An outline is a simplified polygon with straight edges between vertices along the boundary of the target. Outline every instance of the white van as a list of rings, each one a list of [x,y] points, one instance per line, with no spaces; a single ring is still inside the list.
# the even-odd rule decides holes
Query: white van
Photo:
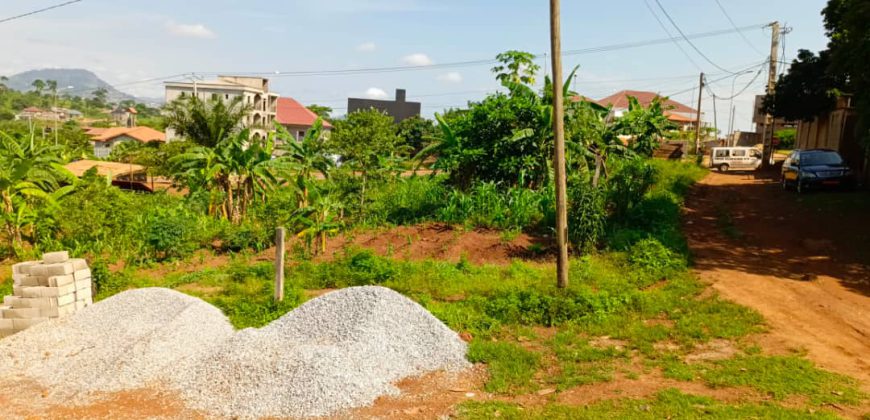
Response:
[[[711,152],[710,168],[716,168],[722,172],[730,170],[756,170],[762,165],[762,152],[753,147],[712,147]]]

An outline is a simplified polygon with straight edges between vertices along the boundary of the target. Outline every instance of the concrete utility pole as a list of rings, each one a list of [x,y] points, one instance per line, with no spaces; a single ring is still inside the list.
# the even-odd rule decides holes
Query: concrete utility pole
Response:
[[[702,97],[704,85],[704,72],[700,73],[699,82],[698,102],[697,107],[696,125],[695,146],[695,154],[698,155],[700,150],[701,123],[701,115]]]
[[[778,54],[781,31],[779,21],[775,21],[770,24],[772,34],[767,93],[768,95],[773,96],[775,91],[775,87],[777,74],[778,58]],[[775,122],[773,116],[769,113],[765,115],[765,129],[763,133],[763,141],[762,166],[768,167],[772,152],[772,143],[774,132],[774,126]]]
[[[557,284],[560,289],[568,286],[568,246],[567,205],[566,192],[567,188],[566,173],[564,127],[563,81],[562,77],[560,27],[560,0],[550,0],[550,16],[553,94],[554,161],[556,204],[556,236],[558,249],[557,262]]]

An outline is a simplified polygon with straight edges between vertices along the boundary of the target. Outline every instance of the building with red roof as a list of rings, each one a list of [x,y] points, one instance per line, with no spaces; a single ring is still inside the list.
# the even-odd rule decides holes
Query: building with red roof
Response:
[[[311,129],[318,117],[314,112],[308,109],[300,103],[292,98],[286,97],[279,97],[277,103],[277,111],[276,122],[281,125],[298,140],[302,138],[309,129]],[[323,120],[323,128],[325,132],[331,131],[333,127],[328,121]]]
[[[94,155],[99,158],[105,158],[110,154],[115,145],[123,142],[136,141],[143,143],[153,142],[151,141],[163,142],[167,141],[164,133],[145,126],[139,126],[136,127],[89,128],[85,132],[91,137],[91,143],[94,149]]]
[[[665,115],[669,120],[683,129],[688,129],[693,127],[698,118],[698,114],[697,110],[682,103],[678,102],[654,92],[627,90],[623,90],[595,102],[606,107],[611,107],[615,116],[618,117],[628,110],[629,104],[628,96],[635,97],[642,106],[647,107],[657,98],[661,100],[662,107]]]

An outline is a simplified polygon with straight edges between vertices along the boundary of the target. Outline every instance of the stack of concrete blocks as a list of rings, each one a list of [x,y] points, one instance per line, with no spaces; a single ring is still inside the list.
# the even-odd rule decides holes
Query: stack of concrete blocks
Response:
[[[67,251],[44,253],[42,261],[29,261],[13,265],[13,296],[4,296],[0,311],[0,339],[50,319],[66,316],[92,304],[91,273],[85,259],[70,259]]]

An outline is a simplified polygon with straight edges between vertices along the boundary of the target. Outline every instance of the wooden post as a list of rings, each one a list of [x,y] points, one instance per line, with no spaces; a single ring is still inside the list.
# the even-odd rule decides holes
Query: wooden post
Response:
[[[696,120],[695,147],[695,154],[696,156],[700,154],[700,148],[701,126],[701,110],[703,93],[704,85],[704,74],[702,71],[699,78],[699,87],[698,102]]]
[[[556,204],[556,237],[558,249],[557,260],[557,286],[562,289],[568,286],[568,246],[567,205],[566,192],[567,188],[565,152],[563,86],[561,56],[560,0],[550,0],[551,57],[552,61],[553,87],[553,119],[554,141],[554,165]]]
[[[279,226],[276,230],[275,244],[276,248],[275,269],[275,280],[274,301],[283,301],[284,297],[284,277],[285,235],[285,229]]]

